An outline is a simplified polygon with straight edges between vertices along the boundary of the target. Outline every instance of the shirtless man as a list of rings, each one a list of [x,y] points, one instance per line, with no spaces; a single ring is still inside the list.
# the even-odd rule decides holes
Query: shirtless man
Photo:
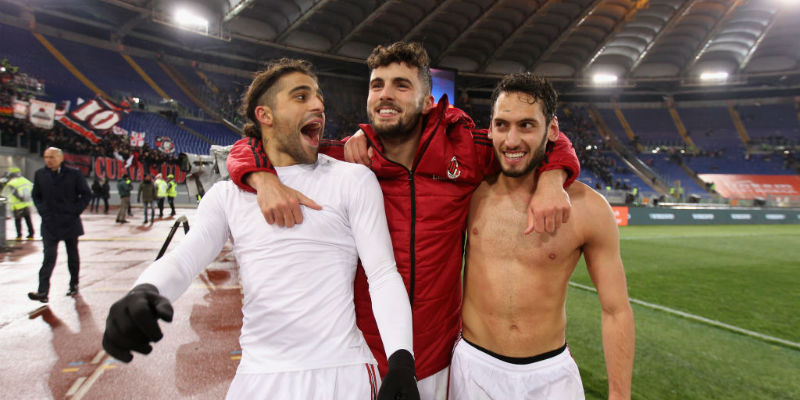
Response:
[[[548,82],[529,74],[523,73],[506,76],[494,91],[491,126],[489,134],[503,173],[485,180],[474,193],[469,211],[462,337],[455,348],[451,366],[451,399],[580,399],[584,397],[579,371],[566,346],[566,320],[565,303],[569,279],[583,252],[591,279],[597,289],[602,309],[602,337],[608,376],[610,399],[630,399],[635,336],[632,310],[628,300],[625,275],[619,252],[619,236],[612,210],[604,198],[582,183],[576,182],[566,190],[572,202],[571,217],[554,234],[524,235],[527,205],[532,194],[530,188],[535,186],[535,169],[543,160],[546,145],[558,137],[558,123],[554,117],[557,95]]]

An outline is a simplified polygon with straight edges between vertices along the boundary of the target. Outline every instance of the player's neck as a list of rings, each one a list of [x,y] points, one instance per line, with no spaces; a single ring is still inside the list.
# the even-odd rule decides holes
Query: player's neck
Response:
[[[293,157],[289,154],[283,151],[277,149],[277,141],[273,139],[269,140],[264,140],[264,150],[266,154],[268,159],[273,166],[278,167],[283,167],[295,165],[300,163]]]
[[[422,126],[420,121],[410,134],[401,138],[380,138],[384,149],[384,155],[390,160],[401,164],[408,169],[412,169],[421,137]]]
[[[496,183],[500,189],[508,193],[526,193],[530,195],[534,191],[537,180],[536,171],[534,170],[522,176],[516,177],[507,176],[501,172],[498,177]]]

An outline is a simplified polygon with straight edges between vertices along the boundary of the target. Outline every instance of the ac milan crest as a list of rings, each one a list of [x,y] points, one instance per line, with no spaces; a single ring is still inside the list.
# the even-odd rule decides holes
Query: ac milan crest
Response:
[[[455,156],[454,155],[450,161],[448,168],[447,173],[448,178],[453,180],[458,178],[461,174],[461,170],[457,160]]]
[[[175,152],[175,147],[174,143],[171,138],[165,136],[161,136],[156,138],[155,144],[158,149],[165,153],[170,154]]]

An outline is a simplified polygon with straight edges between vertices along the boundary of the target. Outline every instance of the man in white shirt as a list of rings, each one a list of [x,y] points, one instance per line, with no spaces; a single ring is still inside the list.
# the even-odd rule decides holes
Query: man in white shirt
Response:
[[[262,142],[280,177],[288,186],[322,200],[320,206],[303,209],[305,223],[288,229],[265,223],[254,194],[238,188],[231,182],[220,182],[208,191],[198,207],[198,219],[184,241],[176,249],[144,270],[131,292],[111,307],[102,344],[109,354],[127,363],[132,359],[131,350],[147,354],[162,336],[157,319],[172,321],[171,303],[185,291],[197,275],[215,258],[229,238],[239,266],[243,293],[243,323],[240,339],[242,358],[227,398],[375,399],[378,378],[376,363],[355,321],[353,283],[359,257],[368,278],[374,311],[389,360],[389,370],[377,394],[379,399],[418,399],[412,348],[411,312],[404,284],[397,272],[378,181],[368,168],[317,155],[325,121],[322,93],[307,61],[283,59],[273,62],[253,80],[245,99],[246,135]]]

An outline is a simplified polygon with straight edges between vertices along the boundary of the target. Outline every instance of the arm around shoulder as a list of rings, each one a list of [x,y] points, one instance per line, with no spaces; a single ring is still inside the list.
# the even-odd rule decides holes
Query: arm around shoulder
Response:
[[[251,192],[257,192],[254,188],[248,185],[244,178],[248,173],[259,171],[264,171],[270,173],[275,174],[275,169],[268,160],[261,141],[255,138],[247,137],[237,141],[232,148],[226,160],[226,167],[233,182],[242,189]]]
[[[539,173],[555,169],[564,169],[567,173],[567,178],[563,185],[566,189],[576,180],[580,173],[580,163],[570,140],[563,132],[559,131],[558,139],[553,143],[552,148],[547,154],[547,162],[539,168]]]
[[[319,205],[299,192],[282,184],[279,180],[274,168],[267,158],[260,140],[251,137],[241,139],[235,143],[226,160],[226,166],[233,182],[239,187],[244,190],[257,193],[257,201],[266,221],[270,224],[281,226],[291,227],[302,222],[303,218],[300,206],[303,205],[315,209],[322,209]]]

